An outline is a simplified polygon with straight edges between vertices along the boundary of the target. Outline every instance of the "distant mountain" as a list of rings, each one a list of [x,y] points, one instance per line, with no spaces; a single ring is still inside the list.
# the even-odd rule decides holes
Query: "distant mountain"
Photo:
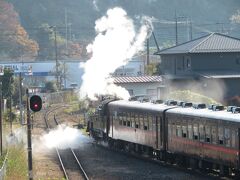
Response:
[[[47,23],[51,26],[56,25],[61,33],[64,35],[66,31],[66,24],[68,24],[68,28],[67,30],[70,37],[84,42],[88,42],[93,38],[95,34],[94,30],[95,20],[104,15],[107,9],[117,6],[121,7],[126,10],[129,15],[133,18],[143,15],[153,17],[157,20],[154,24],[154,31],[160,44],[167,43],[175,43],[175,32],[176,28],[175,23],[175,14],[176,12],[178,23],[178,36],[180,43],[189,40],[193,35],[193,38],[198,37],[212,31],[227,33],[234,36],[239,36],[240,29],[238,25],[232,25],[229,19],[240,7],[240,0],[68,0],[70,1],[62,0],[9,0],[7,1],[12,2],[17,12],[19,13],[21,22],[28,32],[33,35],[36,27],[37,29],[42,23]],[[191,27],[190,19],[193,22]]]

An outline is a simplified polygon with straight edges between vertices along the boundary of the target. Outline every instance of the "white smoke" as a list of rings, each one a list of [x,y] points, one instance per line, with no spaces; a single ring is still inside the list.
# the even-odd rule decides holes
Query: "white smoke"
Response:
[[[42,147],[43,150],[45,147],[49,149],[54,148],[64,149],[69,148],[76,148],[80,146],[80,142],[82,142],[86,139],[78,129],[72,128],[67,126],[63,124],[59,125],[58,125],[56,129],[52,130],[48,133],[42,136],[40,140],[39,141],[35,141],[35,149],[41,149],[40,147]]]
[[[82,77],[83,81],[80,91],[80,96],[83,97],[87,96],[92,99],[99,95],[109,94],[114,95],[126,99],[129,97],[128,91],[124,89],[113,84],[113,80],[109,79],[111,74],[118,68],[126,64],[135,54],[144,49],[144,43],[146,39],[150,33],[149,32],[152,28],[151,23],[148,18],[145,17],[141,19],[141,26],[137,32],[135,31],[135,27],[132,19],[128,18],[127,13],[121,8],[117,7],[108,10],[106,15],[99,19],[95,23],[95,28],[97,35],[92,44],[87,45],[87,51],[92,54],[92,57],[85,63],[84,68],[85,71]]]
[[[95,10],[98,11],[99,11],[98,4],[97,6],[98,1],[97,0],[93,0],[93,5]]]

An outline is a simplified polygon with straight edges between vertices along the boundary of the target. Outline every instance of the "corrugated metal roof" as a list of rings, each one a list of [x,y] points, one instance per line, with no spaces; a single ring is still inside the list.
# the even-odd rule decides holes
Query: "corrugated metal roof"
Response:
[[[225,35],[217,33],[212,33],[208,35],[176,46],[166,49],[160,51],[156,53],[160,55],[165,54],[173,54],[192,53],[206,53],[225,52],[240,52],[240,39],[235,38]]]
[[[162,82],[162,77],[160,76],[133,76],[129,77],[131,76],[125,77],[127,76],[123,76],[119,77],[113,77],[114,81],[114,83],[118,84],[119,83],[147,83],[158,82]]]
[[[199,75],[206,78],[212,78],[216,79],[221,78],[221,79],[232,78],[240,78],[240,72],[228,71],[217,71],[213,72],[195,72]]]

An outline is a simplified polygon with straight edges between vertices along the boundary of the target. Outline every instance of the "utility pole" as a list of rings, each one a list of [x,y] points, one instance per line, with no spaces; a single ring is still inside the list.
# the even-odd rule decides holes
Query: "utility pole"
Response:
[[[13,122],[12,117],[12,92],[11,92],[9,101],[10,107],[10,112],[9,116],[10,124],[11,135],[13,135],[12,124],[13,123],[12,120]]]
[[[150,62],[149,58],[150,60],[149,56],[150,52],[149,54],[149,37],[147,40],[147,66],[148,66]]]
[[[54,39],[55,53],[56,68],[56,81],[57,89],[59,89],[59,79],[58,64],[58,59],[57,44],[57,39],[56,30],[56,26],[50,26],[51,29],[53,29],[54,35]]]
[[[63,63],[64,69],[63,68],[64,71],[64,88],[66,88],[66,62]]]
[[[66,51],[68,54],[68,26],[67,17],[68,19],[67,14],[67,10],[65,7],[65,33],[66,45],[65,43],[66,47]]]
[[[0,145],[0,149],[1,157],[3,154],[3,149],[2,136],[3,132],[2,134],[2,82],[0,82],[0,142],[1,140]]]
[[[28,146],[28,166],[29,180],[33,180],[32,164],[32,150],[31,135],[31,121],[30,117],[29,102],[29,92],[27,88],[26,92],[27,98],[27,138],[28,142],[27,140]]]
[[[157,47],[158,53],[160,50],[157,40],[153,31],[152,30],[153,39],[154,37],[155,44]]]
[[[175,42],[176,40],[175,44],[178,45],[178,21],[176,11],[175,9],[175,38],[176,38]]]
[[[24,67],[22,67],[19,74],[19,101],[20,115],[20,122],[22,126],[24,123],[23,116],[23,112],[22,97],[22,68]]]
[[[192,25],[192,20],[190,18],[190,40],[194,39],[193,38]]]

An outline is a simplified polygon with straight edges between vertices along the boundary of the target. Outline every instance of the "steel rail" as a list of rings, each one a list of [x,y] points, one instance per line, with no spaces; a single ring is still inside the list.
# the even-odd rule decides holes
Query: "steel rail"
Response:
[[[59,107],[57,107],[51,110],[46,112],[44,116],[45,123],[48,131],[50,130],[50,127],[48,121],[48,115],[52,112],[62,107],[65,107],[63,106]],[[69,180],[68,176],[66,172],[66,170],[64,166],[59,152],[57,148],[55,148],[55,149],[57,153],[58,158],[60,162],[63,173],[66,180]],[[57,125],[58,125],[58,123],[54,115],[54,120]]]
[[[67,173],[65,168],[60,154],[57,148],[54,149],[56,150],[61,166],[64,173],[64,176],[66,180],[69,180]]]
[[[88,176],[81,164],[76,155],[73,149],[71,148],[70,148],[72,152],[72,153],[74,156],[79,166],[81,171],[84,176],[85,180],[89,180]]]
[[[84,176],[82,177],[86,180],[89,180],[88,176],[80,162],[73,149],[71,148],[70,147],[71,152],[74,157],[74,158],[76,161],[80,170],[80,173]],[[63,171],[64,175],[67,180],[69,180],[68,176],[67,171],[62,160],[61,155],[58,149],[59,148],[55,148],[56,151],[58,156],[59,162],[60,160],[61,167]],[[45,117],[46,126],[47,124],[48,129],[50,129],[47,121],[47,115],[49,115],[49,113],[59,108],[55,108],[55,109],[46,113],[44,119]],[[57,125],[59,125],[59,124],[55,115],[54,116],[54,120]]]

